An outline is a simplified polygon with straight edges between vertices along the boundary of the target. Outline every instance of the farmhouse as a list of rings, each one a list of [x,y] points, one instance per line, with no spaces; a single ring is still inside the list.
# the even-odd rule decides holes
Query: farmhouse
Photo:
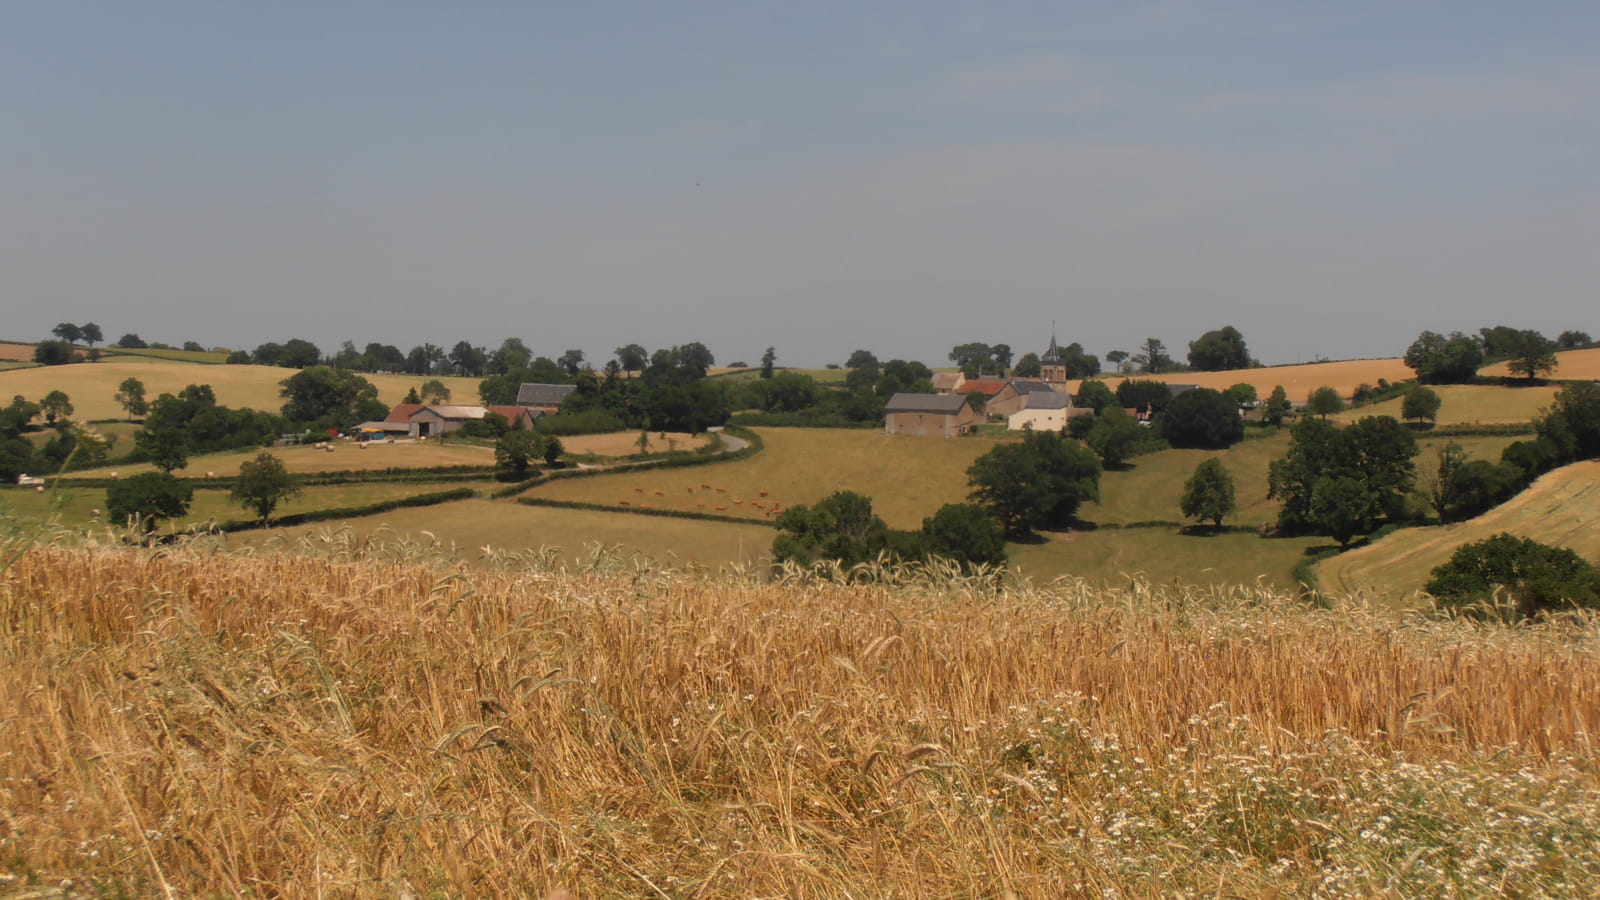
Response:
[[[1068,420],[1077,415],[1094,415],[1094,409],[1087,407],[1072,407],[1070,395],[1048,391],[1026,395],[1026,406],[1007,415],[1007,430],[1060,431],[1065,428]]]
[[[942,394],[959,393],[966,380],[965,373],[958,371],[956,372],[945,372],[935,373],[932,377],[932,384],[935,392]]]
[[[394,434],[404,434],[414,437],[430,436],[459,430],[468,422],[482,419],[491,412],[505,417],[514,428],[531,428],[543,414],[540,410],[524,406],[483,406],[403,403],[395,406],[383,423],[367,423],[361,430]]]
[[[921,436],[936,435],[950,437],[959,435],[981,420],[980,415],[973,410],[963,395],[895,393],[886,405],[886,434],[901,434]]]
[[[1012,379],[1004,383],[1003,387],[988,399],[983,410],[988,415],[1009,416],[1027,407],[1033,407],[1035,396],[1042,403],[1056,403],[1044,395],[1067,398],[1067,403],[1059,409],[1070,405],[1070,399],[1066,393],[1057,393],[1051,385],[1039,380],[1027,379]]]

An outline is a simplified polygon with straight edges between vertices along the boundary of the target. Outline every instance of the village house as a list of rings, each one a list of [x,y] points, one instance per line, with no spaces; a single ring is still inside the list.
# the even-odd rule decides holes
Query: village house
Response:
[[[1007,415],[1007,430],[1059,431],[1064,429],[1071,418],[1078,415],[1094,415],[1094,409],[1087,407],[1072,407],[1070,395],[1051,391],[1025,394],[1026,406]]]
[[[935,373],[932,377],[932,385],[936,393],[944,394],[959,393],[966,380],[964,372],[956,372],[943,372]]]
[[[983,412],[988,415],[1009,416],[1027,407],[1034,406],[1033,395],[1053,395],[1057,397],[1067,398],[1067,394],[1058,392],[1050,385],[1041,380],[1025,379],[1012,379],[1007,381],[1001,389],[987,399]],[[1053,403],[1057,401],[1041,398],[1042,402]],[[1070,397],[1066,405],[1070,407]]]
[[[958,395],[895,393],[885,407],[885,432],[890,435],[898,434],[919,436],[938,435],[950,437],[959,435],[981,421],[982,417],[970,407],[965,396]]]
[[[470,421],[482,420],[491,412],[505,417],[513,428],[531,428],[543,412],[535,408],[523,406],[491,406],[403,403],[395,406],[383,422],[364,423],[359,430],[371,434],[381,434],[392,436],[427,437],[459,430]]]

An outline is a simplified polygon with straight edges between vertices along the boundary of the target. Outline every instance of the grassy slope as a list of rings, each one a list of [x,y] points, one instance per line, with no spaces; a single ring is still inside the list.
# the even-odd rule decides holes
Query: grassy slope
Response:
[[[1555,386],[1506,387],[1487,385],[1437,385],[1430,388],[1441,398],[1441,405],[1437,420],[1439,425],[1460,424],[1502,424],[1531,422],[1550,402],[1559,388]],[[1370,415],[1386,415],[1401,418],[1403,398],[1396,398],[1346,411],[1329,418],[1337,421],[1350,422]]]
[[[150,400],[162,393],[176,393],[190,384],[210,384],[220,404],[235,408],[245,407],[275,412],[281,409],[280,382],[296,373],[289,369],[259,366],[218,366],[128,357],[122,357],[97,363],[0,371],[0,393],[7,397],[18,394],[36,400],[52,390],[62,390],[70,396],[80,420],[123,418],[127,413],[112,399],[122,381],[131,376],[143,382]],[[379,399],[389,406],[400,402],[410,388],[418,386],[426,379],[414,375],[362,375],[379,389]],[[477,403],[479,378],[446,377],[441,379],[460,402]]]
[[[1315,570],[1322,589],[1339,593],[1365,593],[1402,602],[1414,594],[1426,582],[1432,569],[1448,560],[1455,547],[1505,532],[1560,546],[1566,546],[1590,560],[1600,560],[1600,460],[1572,465],[1545,475],[1511,501],[1475,519],[1446,526],[1402,530],[1369,545],[1321,562]]]
[[[372,443],[365,450],[355,443],[342,441],[333,443],[335,451],[327,452],[308,445],[272,448],[266,451],[278,456],[292,473],[326,472],[396,468],[417,468],[466,465],[494,465],[492,449],[483,446],[431,441],[422,442]],[[203,477],[208,471],[222,477],[237,473],[240,464],[255,457],[261,449],[191,457],[187,468],[175,473],[183,477]],[[122,467],[117,471],[124,476],[153,470],[149,463]],[[76,477],[105,477],[105,470],[90,470],[63,476],[69,481]]]

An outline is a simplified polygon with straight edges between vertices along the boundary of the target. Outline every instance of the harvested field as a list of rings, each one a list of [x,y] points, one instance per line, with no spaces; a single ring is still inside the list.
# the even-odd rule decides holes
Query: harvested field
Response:
[[[1113,390],[1125,378],[1158,380],[1177,384],[1192,384],[1219,390],[1241,383],[1254,385],[1263,401],[1277,385],[1282,385],[1291,401],[1302,405],[1311,391],[1325,385],[1334,387],[1343,397],[1350,397],[1360,384],[1376,385],[1380,379],[1396,382],[1414,379],[1415,375],[1400,358],[1390,359],[1356,360],[1270,367],[1214,372],[1183,372],[1152,375],[1137,374],[1125,376],[1105,375],[1100,378]],[[1069,382],[1069,390],[1075,394],[1081,381]]]
[[[1042,543],[1007,544],[1011,564],[1018,572],[1041,582],[1060,577],[1080,578],[1096,586],[1124,587],[1137,577],[1155,584],[1200,587],[1261,584],[1288,591],[1298,588],[1292,572],[1309,551],[1332,544],[1324,537],[1264,538],[1255,533],[1184,534],[1174,527],[1144,527],[1050,533]]]
[[[654,508],[766,518],[773,508],[813,503],[838,490],[854,490],[873,498],[875,510],[892,528],[920,528],[922,520],[947,503],[964,502],[968,491],[965,472],[974,459],[995,445],[993,439],[978,437],[954,439],[890,436],[866,429],[759,428],[766,450],[751,457],[729,463],[679,469],[617,473],[583,478],[556,480],[533,489],[529,496],[623,507],[647,504]]]
[[[1498,424],[1531,423],[1551,402],[1559,387],[1550,385],[1515,387],[1484,385],[1435,385],[1429,387],[1440,397],[1441,405],[1437,420],[1438,425],[1465,424]],[[1397,397],[1382,402],[1347,410],[1329,418],[1346,423],[1371,415],[1387,415],[1400,419],[1404,398]]]
[[[31,344],[0,341],[0,361],[15,361],[32,362],[37,347]]]
[[[639,430],[602,434],[558,436],[567,454],[572,455],[592,454],[605,457],[621,457],[639,453]],[[649,432],[649,441],[646,452],[654,454],[675,451],[691,451],[718,441],[713,435],[705,433],[695,435],[679,432],[668,432],[663,439],[661,432]]]
[[[1587,349],[1559,351],[1557,355],[1558,367],[1550,376],[1557,379],[1576,380],[1580,379],[1600,380],[1600,347]],[[1512,377],[1508,365],[1502,362],[1481,369],[1479,374],[1499,377]]]
[[[1544,475],[1514,499],[1470,521],[1437,527],[1404,529],[1371,544],[1320,562],[1314,570],[1321,588],[1332,593],[1369,596],[1382,602],[1410,603],[1430,575],[1432,569],[1446,562],[1457,547],[1504,532],[1558,546],[1568,547],[1591,561],[1600,561],[1600,460],[1577,463]]]
[[[0,734],[0,876],[18,896],[545,897],[561,887],[580,897],[732,897],[1593,896],[1600,892],[1600,769],[1590,751],[1600,723],[1600,652],[1593,623],[1518,629],[1424,620],[1360,608],[1319,609],[1270,590],[1010,588],[989,578],[892,588],[691,577],[612,559],[565,574],[526,560],[506,569],[463,570],[422,550],[333,540],[294,556],[92,547],[31,550],[0,574]]]

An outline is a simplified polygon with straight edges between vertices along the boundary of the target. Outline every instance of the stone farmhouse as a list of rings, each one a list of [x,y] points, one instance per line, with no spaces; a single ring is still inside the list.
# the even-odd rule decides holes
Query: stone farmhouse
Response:
[[[903,392],[894,394],[887,403],[885,410],[885,433],[891,435],[938,436],[951,437],[959,435],[984,419],[972,409],[965,396],[957,394],[916,394]]]

